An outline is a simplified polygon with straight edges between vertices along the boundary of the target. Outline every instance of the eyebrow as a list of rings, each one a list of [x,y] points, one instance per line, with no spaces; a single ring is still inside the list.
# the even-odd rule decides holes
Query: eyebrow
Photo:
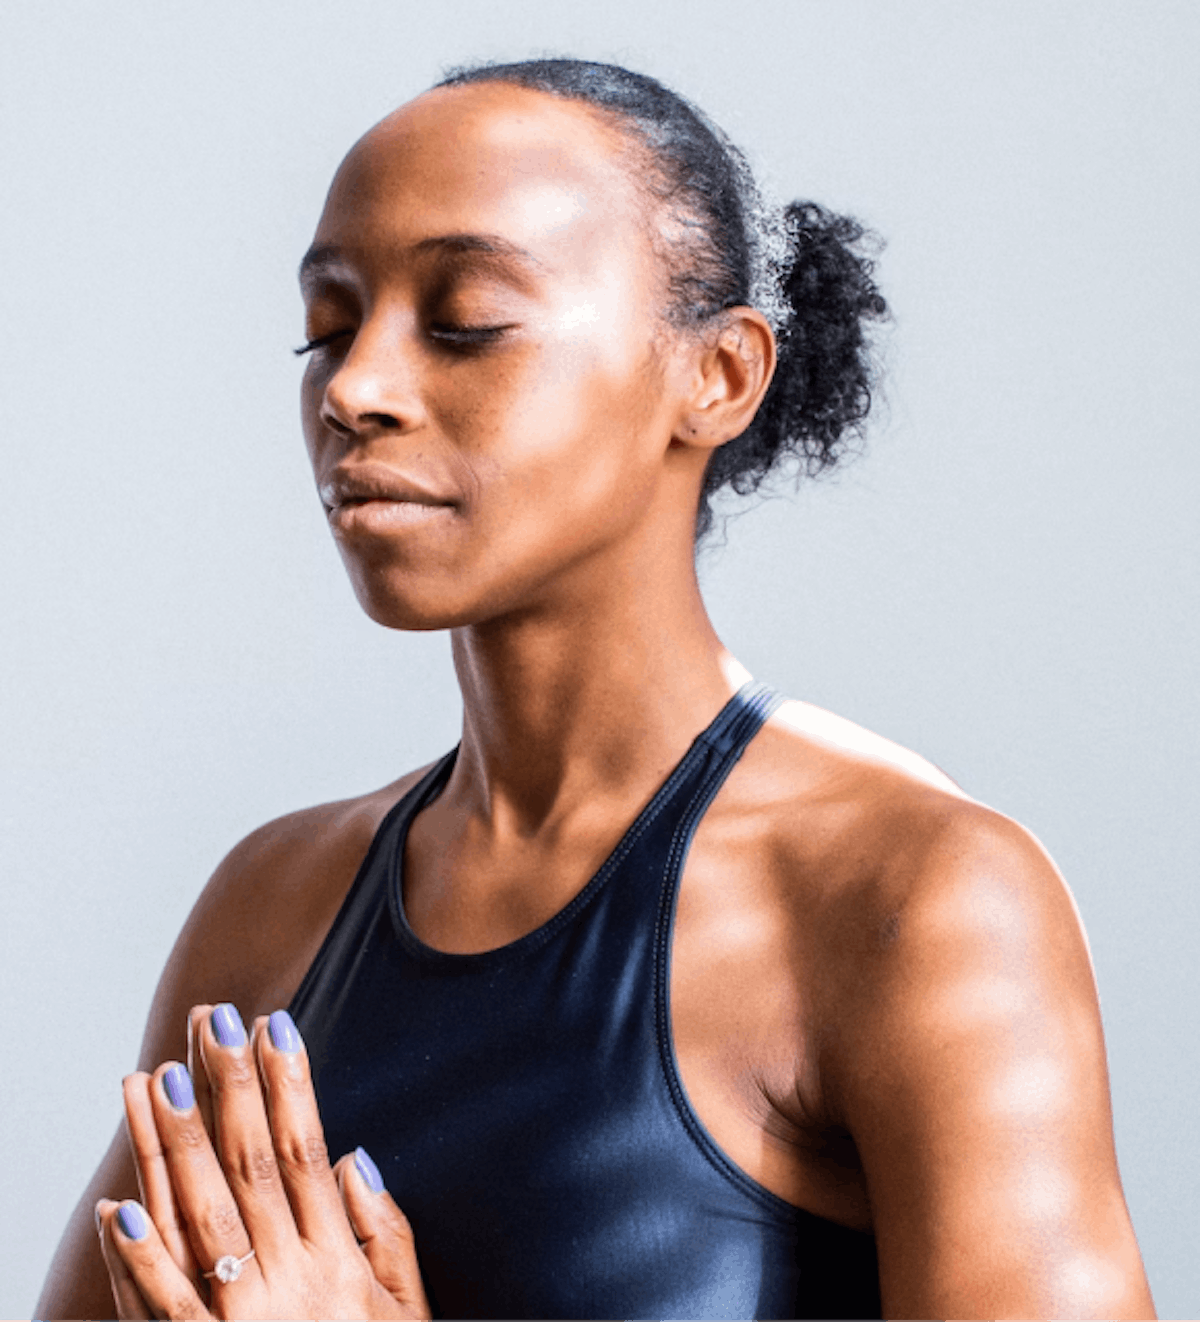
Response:
[[[500,235],[482,233],[460,232],[428,237],[403,250],[405,254],[420,255],[431,252],[480,257],[489,265],[494,265],[503,273],[514,273],[513,268],[524,268],[528,273],[545,271],[545,263],[532,253]],[[321,243],[311,246],[300,263],[298,277],[302,286],[312,283],[335,268],[344,264],[344,250],[333,244]]]

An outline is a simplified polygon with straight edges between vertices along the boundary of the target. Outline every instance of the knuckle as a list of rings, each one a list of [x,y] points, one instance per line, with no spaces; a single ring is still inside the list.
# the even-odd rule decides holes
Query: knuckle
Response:
[[[241,1216],[236,1205],[229,1200],[213,1204],[202,1211],[197,1219],[197,1227],[202,1238],[210,1242],[218,1242],[230,1240],[242,1230]]]
[[[282,1097],[286,1097],[289,1101],[303,1103],[311,1094],[312,1084],[306,1063],[301,1056],[286,1057],[281,1061],[278,1055],[267,1061],[271,1089]]]
[[[281,1164],[296,1172],[307,1175],[322,1173],[328,1169],[328,1154],[326,1144],[321,1134],[300,1134],[283,1142],[279,1154]]]
[[[194,1296],[177,1289],[167,1295],[164,1305],[164,1316],[172,1322],[189,1322],[193,1319],[203,1318],[205,1314],[197,1310],[197,1304]]]
[[[209,1144],[207,1132],[199,1122],[182,1124],[175,1132],[174,1140],[180,1148],[193,1152],[202,1149]]]
[[[262,1189],[273,1186],[278,1182],[279,1170],[274,1153],[268,1149],[256,1147],[238,1152],[234,1157],[232,1174],[242,1185],[252,1188]]]
[[[212,1084],[215,1091],[240,1091],[257,1087],[257,1072],[251,1060],[244,1054],[235,1055],[225,1052],[225,1058],[221,1060],[219,1070],[215,1071]]]

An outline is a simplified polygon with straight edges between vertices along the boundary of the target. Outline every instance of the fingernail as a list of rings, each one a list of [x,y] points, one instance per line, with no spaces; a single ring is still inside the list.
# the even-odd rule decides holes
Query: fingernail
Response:
[[[193,1106],[195,1101],[192,1081],[186,1068],[181,1064],[174,1064],[162,1076],[164,1090],[172,1106],[179,1111],[186,1111]]]
[[[360,1146],[355,1149],[354,1162],[360,1175],[372,1192],[381,1194],[384,1190],[384,1182],[381,1174],[376,1164],[365,1150]]]
[[[289,1013],[285,1010],[278,1010],[269,1015],[269,1030],[273,1046],[278,1050],[289,1053],[294,1053],[300,1051],[301,1041],[298,1031]]]
[[[221,1003],[214,1008],[211,1015],[211,1023],[215,1038],[220,1046],[230,1048],[242,1047],[246,1040],[243,1022],[235,1006],[229,1003]]]
[[[117,1218],[123,1233],[131,1240],[139,1241],[146,1237],[148,1230],[148,1222],[142,1208],[136,1202],[126,1202],[118,1209]]]

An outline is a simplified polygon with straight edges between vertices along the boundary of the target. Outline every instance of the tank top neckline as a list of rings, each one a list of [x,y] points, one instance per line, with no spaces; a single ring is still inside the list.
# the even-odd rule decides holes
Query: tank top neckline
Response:
[[[403,863],[405,846],[413,818],[443,791],[456,761],[459,745],[446,754],[398,804],[387,864],[387,893],[389,912],[396,936],[410,955],[442,971],[483,972],[536,952],[583,913],[618,870],[625,857],[668,804],[706,745],[724,753],[737,738],[738,729],[747,718],[757,720],[756,709],[769,700],[774,691],[750,678],[728,700],[707,727],[694,738],[687,751],[623,833],[618,842],[579,892],[544,923],[510,942],[480,952],[445,952],[422,941],[409,924],[403,903]]]
[[[544,924],[505,946],[463,954],[426,947],[407,927],[399,901],[405,835],[415,814],[447,784],[455,754],[434,761],[387,810],[337,917],[292,1003],[306,1041],[327,1141],[335,1152],[366,1146],[413,1225],[435,1314],[453,1317],[878,1317],[878,1266],[873,1238],[783,1199],[736,1163],[707,1129],[684,1087],[675,1050],[670,991],[676,901],[693,834],[733,768],[783,697],[762,686],[744,686],[683,754],[582,890]]]

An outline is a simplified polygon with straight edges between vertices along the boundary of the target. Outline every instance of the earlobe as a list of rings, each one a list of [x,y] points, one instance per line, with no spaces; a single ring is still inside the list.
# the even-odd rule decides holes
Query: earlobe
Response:
[[[698,365],[698,384],[681,416],[674,439],[682,444],[713,450],[743,432],[752,420],[770,383],[776,360],[775,338],[769,324],[760,312],[747,306],[729,310],[717,335],[704,347]]]

